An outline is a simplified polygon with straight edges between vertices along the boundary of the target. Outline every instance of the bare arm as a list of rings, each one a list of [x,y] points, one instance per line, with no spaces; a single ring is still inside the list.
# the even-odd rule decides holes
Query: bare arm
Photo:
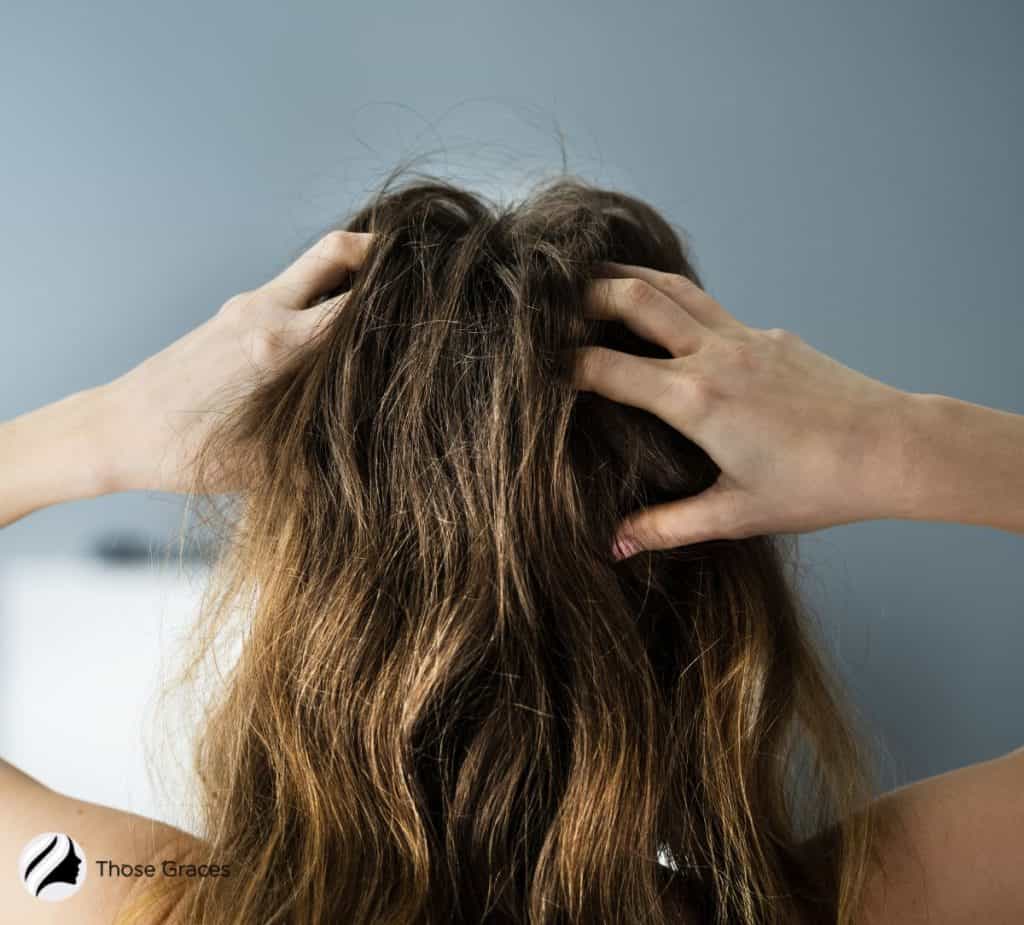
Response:
[[[698,495],[633,512],[620,531],[627,556],[643,549],[665,549],[716,538],[737,538],[768,533],[801,533],[856,521],[891,518],[964,522],[1024,533],[1024,417],[940,395],[908,393],[875,380],[814,349],[790,331],[747,327],[690,280],[640,267],[611,265],[616,276],[594,281],[587,300],[592,316],[618,320],[672,354],[664,359],[641,357],[601,347],[584,347],[575,368],[576,386],[654,413],[706,450],[722,470],[716,484]]]
[[[786,331],[747,328],[690,280],[644,268],[615,265],[611,277],[595,281],[588,297],[593,316],[617,319],[670,352],[672,358],[652,359],[600,348],[584,348],[575,372],[578,386],[653,412],[703,447],[723,470],[715,486],[695,496],[633,512],[622,528],[617,553],[627,556],[643,549],[662,549],[719,537],[735,538],[773,532],[805,532],[848,522],[884,518],[961,522],[1024,533],[1024,417],[944,396],[902,392],[841,365]],[[906,785],[877,799],[879,865],[869,873],[859,925],[1003,925],[1024,922],[1024,750]],[[827,832],[811,840],[812,847],[834,835]]]
[[[94,497],[105,492],[106,449],[102,442],[106,416],[101,389],[80,392],[0,424],[0,527],[6,526],[34,511],[60,502]]]
[[[110,383],[75,394],[0,424],[0,528],[47,505],[121,491],[140,490],[183,492],[191,489],[190,470],[194,451],[230,400],[243,395],[304,345],[344,305],[344,295],[307,308],[312,299],[334,287],[362,264],[373,236],[332,231],[271,280],[256,289],[234,295],[208,320]],[[238,490],[231,472],[224,472],[222,489]]]
[[[307,307],[314,297],[333,288],[361,263],[370,242],[369,236],[333,232],[322,239],[266,285],[231,298],[209,320],[109,384],[82,391],[0,424],[0,528],[51,504],[127,490],[188,491],[192,453],[217,415],[220,399],[243,393],[315,334],[323,322],[341,307],[344,297]],[[101,877],[96,860],[143,866],[192,857],[202,843],[189,834],[159,821],[58,793],[7,762],[0,760],[0,851],[8,870],[0,879],[0,924],[43,925],[73,921],[82,925],[106,925],[144,880]],[[47,831],[68,834],[84,849],[89,865],[81,891],[62,902],[50,903],[31,897],[13,872],[21,850],[32,838]],[[225,471],[224,491],[238,488]]]
[[[908,436],[904,463],[907,468],[908,502],[904,515],[911,519],[955,522],[987,526],[1024,534],[1024,416],[994,409],[941,395],[915,394],[906,397]]]
[[[862,925],[1014,925],[1024,921],[1024,748],[1006,755],[940,774],[899,788],[878,798],[873,805],[878,813],[880,864],[869,876],[862,909]],[[911,519],[960,522],[1024,533],[1024,417],[938,395],[909,395],[906,404],[906,506],[902,514]]]

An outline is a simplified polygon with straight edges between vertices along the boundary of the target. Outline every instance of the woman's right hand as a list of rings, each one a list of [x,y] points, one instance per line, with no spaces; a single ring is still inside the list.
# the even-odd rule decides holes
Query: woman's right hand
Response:
[[[614,552],[619,559],[642,549],[663,549],[718,538],[738,538],[774,532],[804,532],[853,521],[904,515],[909,506],[905,411],[912,396],[842,365],[785,330],[748,328],[686,277],[635,266],[609,264],[611,277],[592,280],[587,295],[588,315],[620,321],[642,337],[667,349],[672,358],[648,358],[596,346],[581,347],[575,369],[576,386],[654,413],[706,450],[722,471],[714,485],[698,495],[634,512],[620,527]]]

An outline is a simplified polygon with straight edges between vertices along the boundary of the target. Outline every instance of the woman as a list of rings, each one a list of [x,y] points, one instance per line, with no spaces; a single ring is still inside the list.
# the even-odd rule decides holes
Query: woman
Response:
[[[76,923],[404,923],[913,922],[1016,921],[1024,917],[1020,835],[1024,814],[1024,752],[907,786],[873,802],[868,758],[788,582],[782,535],[877,517],[960,521],[1024,533],[1024,418],[937,395],[906,394],[840,365],[785,331],[747,327],[704,291],[678,236],[647,204],[562,178],[515,206],[500,207],[429,178],[392,185],[267,284],[230,299],[209,321],[120,378],[2,425],[3,524],[56,501],[140,488],[229,497],[227,538],[209,586],[187,675],[234,628],[242,629],[240,655],[204,725],[196,757],[204,814],[201,837],[57,794],[7,766],[3,779],[8,855],[36,834],[64,826],[99,858],[159,866],[163,859],[228,867],[230,875],[90,880],[72,900]],[[1,901],[22,923],[66,921],[37,901],[9,877]]]

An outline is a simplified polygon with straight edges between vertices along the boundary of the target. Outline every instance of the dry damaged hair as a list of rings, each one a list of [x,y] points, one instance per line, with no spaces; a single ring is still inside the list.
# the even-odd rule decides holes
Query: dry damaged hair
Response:
[[[225,416],[199,456],[194,495],[201,497],[219,460],[237,459],[245,474],[200,612],[193,665],[233,623],[241,626],[239,658],[208,709],[195,755],[207,862],[230,865],[231,877],[180,878],[159,887],[176,895],[183,920],[196,925],[513,923],[850,922],[871,854],[870,763],[853,718],[793,587],[788,546],[774,535],[712,541],[614,562],[609,547],[619,518],[643,505],[695,494],[713,483],[720,470],[701,448],[649,413],[572,387],[571,349],[596,343],[657,358],[668,354],[614,322],[584,317],[583,289],[605,260],[648,266],[699,281],[683,238],[647,203],[564,176],[544,182],[522,201],[500,205],[441,179],[396,175],[344,227],[377,235],[365,265],[347,280],[348,301],[291,360]]]

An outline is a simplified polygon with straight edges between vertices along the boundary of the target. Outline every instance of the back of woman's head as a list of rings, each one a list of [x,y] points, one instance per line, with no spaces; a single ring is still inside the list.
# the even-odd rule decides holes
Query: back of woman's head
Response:
[[[544,184],[522,203],[499,205],[429,177],[391,183],[346,226],[377,235],[365,265],[348,280],[349,297],[300,354],[228,416],[207,444],[199,474],[244,447],[245,483],[206,603],[200,637],[204,648],[241,612],[244,630],[240,656],[204,727],[197,760],[211,861],[231,861],[232,876],[190,882],[190,923],[586,923],[733,922],[832,921],[849,914],[865,842],[861,822],[843,823],[815,856],[800,846],[810,829],[846,816],[868,792],[860,753],[787,581],[783,555],[774,537],[716,541],[614,561],[609,548],[619,519],[643,505],[697,493],[714,482],[719,470],[700,448],[650,414],[573,388],[572,349],[588,343],[666,357],[618,324],[584,316],[584,289],[606,261],[639,264],[698,280],[680,238],[653,209],[633,198],[564,178]]]

